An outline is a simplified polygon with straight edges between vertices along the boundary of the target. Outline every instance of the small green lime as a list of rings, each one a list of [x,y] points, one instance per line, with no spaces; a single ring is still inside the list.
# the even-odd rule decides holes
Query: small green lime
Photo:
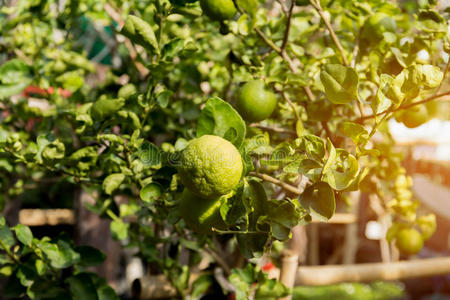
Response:
[[[227,227],[220,214],[220,207],[222,203],[220,198],[206,199],[199,197],[187,189],[184,189],[180,205],[180,214],[183,219],[190,229],[198,233],[205,234],[213,233],[212,228],[216,228],[220,230],[225,230]]]
[[[243,170],[242,158],[235,146],[228,141],[218,136],[206,135],[191,141],[181,153],[179,171],[181,182],[195,194],[203,198],[215,198],[227,194],[237,186],[240,180]]]
[[[427,110],[430,117],[431,118],[433,118],[439,115],[440,107],[441,102],[437,101],[430,101],[425,104]]]
[[[396,238],[396,245],[399,250],[404,254],[411,255],[419,253],[422,248],[424,243],[423,238],[419,231],[415,229],[411,228],[405,228],[407,229],[402,229],[397,233]]]
[[[277,100],[275,94],[267,90],[263,81],[261,80],[252,80],[243,85],[239,92],[239,93],[236,105],[237,109],[241,115],[246,121],[251,122],[258,122],[270,117],[275,109],[277,104]]]
[[[429,120],[429,115],[427,110],[425,106],[423,105],[417,105],[415,106],[410,108],[401,113],[400,117],[399,118],[400,120],[406,127],[411,128],[415,128],[425,123]]]
[[[235,6],[232,0],[200,0],[200,4],[203,11],[209,18],[215,21],[222,21],[232,19],[235,15],[237,11]]]

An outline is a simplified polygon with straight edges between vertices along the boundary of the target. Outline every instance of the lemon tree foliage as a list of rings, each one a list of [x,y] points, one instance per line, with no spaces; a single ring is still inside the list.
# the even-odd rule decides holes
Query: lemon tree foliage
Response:
[[[394,118],[408,127],[417,127],[439,114],[439,100],[448,93],[442,83],[447,73],[450,47],[447,29],[448,10],[442,12],[435,1],[423,1],[405,6],[382,0],[350,1],[282,1],[282,7],[272,1],[191,0],[119,1],[114,0],[57,2],[40,0],[0,7],[0,106],[2,111],[0,130],[0,208],[19,199],[40,199],[41,192],[67,196],[67,190],[85,190],[95,195],[95,203],[86,204],[86,208],[111,221],[111,235],[125,246],[136,248],[139,256],[166,274],[181,295],[200,297],[216,279],[210,274],[202,275],[189,286],[190,272],[206,249],[215,254],[218,236],[227,249],[238,249],[246,259],[277,251],[273,241],[287,241],[291,236],[291,228],[315,218],[325,222],[333,216],[338,201],[343,201],[352,190],[377,195],[394,222],[387,235],[405,255],[416,254],[435,230],[436,222],[434,215],[421,215],[411,190],[412,182],[401,165],[402,157],[394,148],[387,121]],[[76,246],[67,236],[37,239],[25,225],[10,227],[2,217],[0,221],[0,275],[8,278],[4,294],[11,297],[50,298],[117,299],[115,292],[100,278],[85,268],[104,260],[104,254],[90,247]],[[236,289],[236,299],[281,297],[291,292],[280,283],[270,279],[250,262],[245,269],[234,268],[227,278]],[[179,257],[188,251],[191,264],[182,264]]]

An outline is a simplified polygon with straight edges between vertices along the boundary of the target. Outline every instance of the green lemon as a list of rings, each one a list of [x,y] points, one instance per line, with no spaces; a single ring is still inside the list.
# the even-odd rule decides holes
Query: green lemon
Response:
[[[390,16],[382,12],[377,12],[369,17],[366,21],[363,26],[362,33],[362,38],[369,40],[371,44],[377,43],[383,39],[383,32],[389,32],[396,33],[396,23],[394,19]]]
[[[440,109],[440,102],[438,101],[431,101],[426,103],[425,102],[425,106],[427,110],[430,117],[431,118],[433,118],[439,115]]]
[[[399,250],[404,254],[411,255],[419,253],[423,246],[424,242],[423,238],[419,231],[415,229],[411,228],[405,228],[407,229],[402,229],[397,233],[396,238],[396,245]]]
[[[222,230],[226,229],[227,227],[220,214],[220,207],[222,203],[221,198],[205,199],[196,195],[187,189],[184,189],[180,205],[180,214],[183,219],[189,228],[198,233],[205,234],[209,234],[213,232],[212,227]]]
[[[241,155],[234,145],[228,141],[220,137],[211,135],[205,135],[191,141],[181,153],[179,171],[181,182],[195,194],[203,198],[215,198],[227,194],[237,186],[240,180],[243,170],[243,165]]]
[[[239,112],[246,121],[253,122],[258,122],[263,120],[267,118],[272,114],[275,109],[277,104],[277,100],[275,94],[267,90],[263,81],[261,80],[254,80],[250,81],[243,85],[239,92],[238,99],[236,105]]]
[[[427,109],[424,105],[417,105],[415,106],[410,108],[401,113],[399,119],[406,127],[411,128],[415,128],[425,123],[429,120],[429,115]]]
[[[235,15],[237,11],[234,5],[233,0],[200,0],[200,4],[203,11],[208,17],[215,21],[222,21],[232,19]]]

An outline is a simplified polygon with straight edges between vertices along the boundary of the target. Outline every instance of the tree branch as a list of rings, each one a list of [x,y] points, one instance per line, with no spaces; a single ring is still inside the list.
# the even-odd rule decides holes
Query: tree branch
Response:
[[[271,131],[277,133],[287,134],[292,136],[296,136],[296,132],[289,130],[287,130],[283,128],[266,126],[258,124],[259,123],[255,123],[248,125],[251,127],[258,128],[264,130]]]
[[[377,113],[379,114],[374,114],[358,118],[358,119],[353,120],[353,121],[358,123],[368,119],[371,119],[389,112],[395,112],[401,110],[407,109],[417,105],[423,104],[445,96],[450,95],[450,91],[447,91],[447,92],[431,96],[427,98],[420,101],[414,102],[404,105],[401,106],[395,109],[388,110],[387,112]],[[449,101],[450,99],[450,98],[445,100],[445,101]]]
[[[299,73],[298,69],[295,66],[292,60],[289,56],[286,51],[281,51],[283,50],[279,47],[271,40],[267,37],[265,35],[259,28],[255,27],[254,29],[255,31],[266,44],[270,47],[286,61],[290,70],[295,74]],[[314,96],[311,90],[308,86],[303,87],[303,88],[307,97],[310,101],[314,101]],[[236,0],[233,0],[234,3],[238,10],[241,14],[245,14],[245,11],[237,4]]]
[[[281,91],[281,94],[284,100],[290,105],[293,112],[297,121],[301,119],[300,118],[299,114],[296,109],[292,101],[289,99],[284,91]]]
[[[281,47],[281,51],[285,51],[286,46],[288,41],[291,24],[292,15],[295,2],[294,0],[291,0],[291,4],[287,15],[287,19],[285,33],[283,39],[282,45]]]
[[[297,195],[300,195],[301,193],[300,189],[289,184],[283,182],[269,175],[255,172],[250,172],[249,175],[256,177],[257,177],[266,181],[272,183],[281,187],[285,190]]]
[[[348,66],[349,64],[347,59],[345,55],[345,50],[344,50],[331,25],[325,16],[319,0],[309,0],[312,5],[317,11],[324,22],[331,36],[333,41],[338,49],[341,55],[344,65]]]

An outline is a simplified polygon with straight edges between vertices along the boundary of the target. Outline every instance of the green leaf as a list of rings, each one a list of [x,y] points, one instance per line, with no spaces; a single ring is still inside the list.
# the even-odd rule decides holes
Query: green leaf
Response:
[[[192,284],[190,296],[194,299],[200,299],[203,294],[205,294],[210,287],[214,282],[214,280],[212,276],[208,274],[203,274],[198,277]]]
[[[394,79],[393,77],[387,74],[381,74],[379,80],[380,80],[379,87],[377,91],[376,97],[374,97],[371,103],[372,111],[373,109],[374,114],[378,114],[383,112],[390,108],[392,104],[392,102],[386,95],[386,93],[389,89]]]
[[[335,211],[335,199],[334,192],[328,184],[324,182],[318,182],[306,188],[305,190],[299,198],[299,202],[303,208],[307,210],[309,214],[321,221],[326,221],[330,219],[333,215]]]
[[[83,266],[93,266],[101,264],[106,258],[106,255],[101,251],[93,247],[89,246],[77,246],[75,249],[76,252],[80,254],[80,262],[79,264]]]
[[[219,136],[230,141],[232,143],[238,148],[242,145],[246,132],[246,128],[245,123],[241,117],[231,105],[219,98],[215,97],[208,100],[205,107],[201,112],[198,122],[197,133],[197,137],[209,134]]]
[[[55,268],[60,269],[66,268],[78,262],[80,258],[80,255],[72,249],[72,247],[66,242],[60,239],[57,243],[41,242],[37,245],[51,262],[51,266]]]
[[[99,287],[97,287],[97,291],[98,297],[99,300],[120,300],[119,296],[116,293],[113,288],[107,285],[108,284],[104,284]]]
[[[120,110],[125,104],[125,99],[121,98],[115,99],[111,99],[104,97],[102,97],[94,103],[91,108],[91,115],[94,121],[101,121],[108,117],[110,117]]]
[[[19,94],[20,93],[32,82],[32,79],[28,78],[24,78],[22,82],[14,84],[7,84],[9,85],[4,84],[0,84],[0,99],[8,98],[8,97]]]
[[[122,29],[121,33],[127,37],[133,42],[141,45],[150,51],[154,51],[159,54],[159,46],[154,32],[151,26],[146,22],[137,16],[129,15]]]
[[[2,217],[1,216],[0,229],[0,248],[4,249],[5,250],[7,249],[9,250],[15,243],[14,237],[10,229],[5,223],[5,219]]]
[[[427,32],[435,33],[439,33],[439,32],[443,33],[447,32],[445,19],[436,11],[431,9],[427,10],[420,10],[419,14],[417,16],[417,28],[420,30]]]
[[[166,108],[169,103],[171,96],[172,98],[173,92],[169,90],[162,90],[164,91],[160,91],[156,96],[156,101],[160,107],[165,108]]]
[[[237,0],[237,5],[240,7],[247,13],[251,16],[255,16],[256,13],[258,8],[258,1],[256,0]]]
[[[42,158],[45,163],[50,164],[57,160],[61,160],[65,155],[65,145],[57,139],[56,140],[49,143],[44,146],[42,150],[41,155]]]
[[[142,188],[140,192],[140,196],[141,200],[147,203],[152,203],[160,198],[162,194],[162,188],[159,184],[155,183],[151,183]]]
[[[250,180],[244,183],[244,191],[242,195],[243,203],[247,212],[249,212],[248,219],[248,225],[245,229],[249,231],[259,231],[258,221],[260,217],[267,214],[268,205],[268,201],[265,189],[261,183],[255,180]],[[245,233],[236,235],[237,242],[243,256],[247,258],[258,256],[262,253],[268,238],[268,234],[264,230],[259,233]],[[269,228],[267,228],[267,232],[268,232]]]
[[[147,141],[145,141],[139,146],[139,150],[133,153],[132,158],[134,159],[138,159],[146,166],[152,166],[159,165],[161,162],[161,153],[158,147],[151,143]]]
[[[433,234],[436,230],[437,225],[436,220],[436,216],[433,214],[430,214],[419,217],[416,221],[416,222],[419,226],[422,235],[424,239],[425,240],[429,239]]]
[[[259,279],[259,282],[258,287],[255,293],[255,299],[267,299],[276,298],[276,299],[287,296],[291,294],[291,290],[279,281],[275,279],[268,279],[266,274],[261,272],[259,277],[263,277],[263,280]]]
[[[46,270],[46,266],[43,260],[39,259],[38,258],[35,262],[35,266],[37,273],[39,276],[43,276],[45,274]]]
[[[32,243],[33,236],[31,231],[29,227],[22,224],[19,224],[14,227],[14,228],[17,238],[21,243],[27,246],[31,247]]]
[[[317,162],[316,160],[308,159],[303,159],[300,163],[299,167],[298,172],[304,175],[313,182],[315,182],[319,180],[322,172],[322,165]]]
[[[28,76],[30,72],[30,68],[26,64],[25,62],[19,59],[13,59],[6,62],[0,66],[0,82],[5,85],[17,84],[21,82],[24,78]]]
[[[345,104],[357,99],[358,76],[356,72],[353,68],[348,67],[338,64],[327,64],[324,68],[320,74],[320,77],[325,90],[326,95],[329,100],[335,104]]]
[[[271,225],[272,233],[275,238],[279,240],[285,240],[289,237],[290,233],[290,229],[298,224],[300,217],[300,213],[296,209],[295,205],[291,202],[287,200],[272,200],[267,202],[267,216],[261,217],[258,221],[258,223],[267,223]]]
[[[250,298],[251,290],[252,292],[252,287],[256,279],[256,275],[253,266],[249,263],[245,268],[241,269],[232,269],[232,273],[229,277],[230,282],[236,289],[236,300],[246,300]]]
[[[359,171],[359,167],[358,163],[356,159],[353,155],[342,149],[336,149],[336,157],[335,162],[331,165],[329,169],[323,171],[323,181],[327,182],[333,189],[338,190],[342,190],[348,187],[353,181],[357,176]]]
[[[184,46],[184,41],[180,38],[175,38],[163,46],[162,51],[162,58],[165,59],[169,59],[174,57],[175,56],[179,55],[179,53],[183,50]]]
[[[73,275],[67,279],[73,299],[78,300],[99,300],[95,286],[92,279],[90,275],[86,273],[80,273],[76,275]]]
[[[368,132],[362,125],[355,123],[347,121],[344,122],[339,124],[338,128],[341,133],[348,137],[353,141],[355,145],[360,145],[365,144],[368,140],[369,137]]]
[[[319,163],[323,163],[325,156],[325,144],[323,140],[319,137],[314,135],[304,135],[294,141],[297,147],[300,151],[305,152],[309,157],[309,158],[314,160],[318,162]]]
[[[123,240],[127,238],[128,236],[128,231],[129,225],[128,223],[124,223],[121,219],[116,219],[111,222],[110,227],[113,238],[117,240]]]
[[[110,195],[122,184],[125,179],[125,175],[121,173],[114,173],[116,174],[111,174],[104,179],[102,187],[106,194]]]
[[[428,65],[414,65],[412,69],[417,74],[416,76],[418,77],[414,83],[420,84],[421,85],[426,89],[431,89],[435,88],[439,86],[443,79],[443,73],[438,66]]]

